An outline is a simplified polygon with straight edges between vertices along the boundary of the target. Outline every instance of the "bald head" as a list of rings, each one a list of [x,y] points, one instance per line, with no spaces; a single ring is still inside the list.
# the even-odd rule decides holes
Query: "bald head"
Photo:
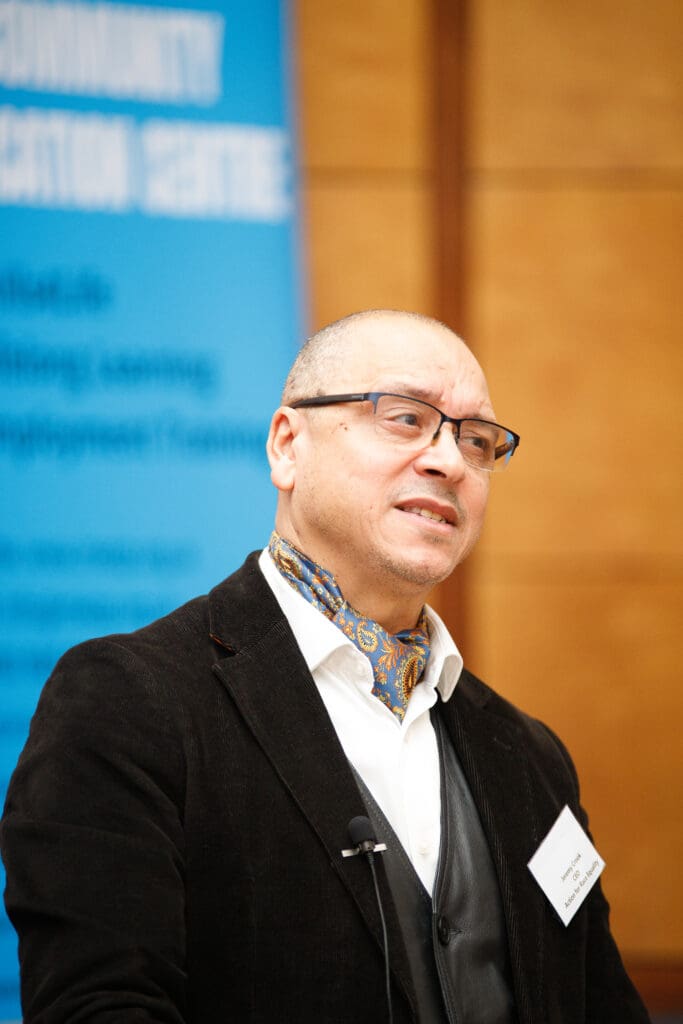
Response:
[[[432,328],[449,336],[452,341],[468,351],[464,342],[439,320],[418,313],[389,310],[368,310],[353,313],[324,327],[309,338],[302,347],[287,377],[282,396],[282,402],[286,405],[305,397],[312,397],[326,392],[341,363],[351,361],[357,350],[365,345],[370,339],[375,325],[390,324],[395,319],[397,327],[405,328],[413,324]]]
[[[375,405],[363,395],[403,396],[427,403],[451,419],[494,419],[484,374],[469,348],[441,322],[415,313],[380,310],[353,314],[321,330],[304,345],[287,379],[281,407],[274,413],[268,444],[271,478],[279,491],[275,529],[298,549],[333,574],[351,605],[394,631],[414,623],[431,587],[448,575],[470,551],[479,533],[488,497],[488,473],[469,467],[451,430],[439,431],[426,444],[415,446],[401,444],[404,411],[385,431],[378,428]],[[314,408],[297,403],[320,395],[335,399]]]

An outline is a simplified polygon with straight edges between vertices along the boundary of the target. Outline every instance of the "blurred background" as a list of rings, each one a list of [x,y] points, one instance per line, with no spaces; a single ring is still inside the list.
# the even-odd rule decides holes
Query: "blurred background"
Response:
[[[682,635],[683,581],[681,256],[683,249],[683,5],[677,0],[364,0],[330,3],[300,0],[295,10],[302,147],[302,190],[313,328],[356,307],[416,308],[440,316],[467,338],[486,369],[498,418],[522,434],[521,447],[507,475],[493,481],[489,520],[477,552],[435,598],[472,670],[558,731],[576,759],[597,847],[607,862],[603,883],[613,908],[613,928],[633,976],[654,1012],[683,1011],[683,902],[679,878],[683,852]]]
[[[683,846],[681,437],[681,258],[683,231],[683,5],[677,0],[247,0],[198,1],[195,20],[169,17],[190,10],[188,2],[124,5],[3,0],[0,54],[0,597],[3,783],[16,760],[41,683],[61,649],[84,636],[137,626],[217,581],[267,539],[273,504],[261,442],[287,366],[305,334],[358,308],[414,309],[441,318],[467,339],[487,371],[497,415],[523,436],[509,473],[494,481],[489,520],[476,554],[433,596],[473,671],[559,732],[576,760],[613,910],[613,928],[633,978],[659,1021],[683,1014]],[[51,22],[60,6],[79,18],[132,15],[109,26],[131,72],[125,82],[103,71],[102,22],[91,25],[91,52],[69,55],[67,21]],[[0,931],[0,1018],[18,1018],[15,942],[7,921]],[[67,55],[61,74],[52,50],[56,38]]]

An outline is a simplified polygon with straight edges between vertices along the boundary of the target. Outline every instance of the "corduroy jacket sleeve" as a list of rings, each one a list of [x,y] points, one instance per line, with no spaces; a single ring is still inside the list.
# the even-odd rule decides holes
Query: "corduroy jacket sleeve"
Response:
[[[156,683],[140,660],[111,639],[76,647],[61,660],[44,689],[25,746],[9,788],[2,828],[2,851],[7,870],[6,907],[19,936],[24,1024],[75,1021],[154,1021],[177,1024],[185,1019],[185,919],[182,747],[167,706],[158,701]]]

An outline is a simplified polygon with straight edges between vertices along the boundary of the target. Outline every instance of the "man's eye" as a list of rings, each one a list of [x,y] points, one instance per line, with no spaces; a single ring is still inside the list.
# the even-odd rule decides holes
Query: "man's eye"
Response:
[[[421,430],[423,426],[425,418],[420,409],[413,408],[398,404],[381,410],[381,418],[387,427],[392,427],[396,429],[415,430]]]
[[[460,435],[460,443],[465,445],[485,451],[491,447],[491,443],[489,439],[483,436],[474,434]]]
[[[397,412],[392,418],[393,421],[399,424],[412,427],[420,425],[420,419],[419,415],[411,411]]]
[[[461,434],[458,443],[460,447],[465,449],[471,453],[472,457],[482,464],[487,464],[492,462],[495,457],[495,443],[493,438],[484,434],[478,433],[471,433],[469,434]]]

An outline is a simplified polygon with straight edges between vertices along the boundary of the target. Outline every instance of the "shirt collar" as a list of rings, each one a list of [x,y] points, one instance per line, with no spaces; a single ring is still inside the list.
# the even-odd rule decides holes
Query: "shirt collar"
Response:
[[[289,623],[310,672],[314,674],[316,669],[337,651],[347,647],[356,652],[357,648],[342,632],[337,626],[323,615],[288,583],[277,568],[266,547],[259,556],[259,566]],[[450,698],[461,674],[463,666],[463,659],[443,621],[428,604],[426,610],[430,630],[431,652],[421,684],[431,688],[436,688],[444,702]]]

